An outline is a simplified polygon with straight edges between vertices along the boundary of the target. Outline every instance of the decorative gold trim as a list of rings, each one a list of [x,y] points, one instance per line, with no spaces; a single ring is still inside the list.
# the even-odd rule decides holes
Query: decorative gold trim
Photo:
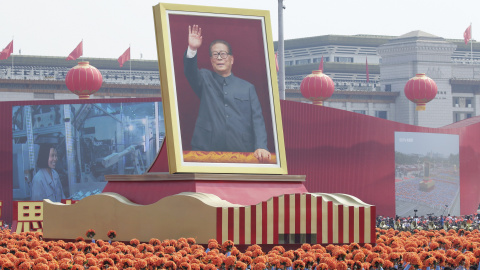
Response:
[[[171,180],[180,181],[191,181],[195,180],[216,181],[223,181],[227,180],[232,181],[277,182],[304,182],[306,177],[305,175],[275,175],[253,174],[219,174],[197,173],[174,174],[166,173],[148,173],[141,175],[105,175],[105,180],[109,182],[122,181],[173,181]]]
[[[274,50],[269,12],[263,10],[241,9],[190,5],[172,4],[161,3],[153,7],[155,29],[157,45],[157,51],[165,122],[169,168],[169,173],[229,173],[252,174],[287,174],[287,168],[283,129],[277,80],[277,75],[275,71],[275,63]],[[270,83],[272,90],[272,105],[273,113],[272,118],[276,122],[277,148],[278,153],[275,153],[280,165],[259,165],[255,164],[240,166],[234,166],[233,164],[225,163],[209,166],[199,165],[195,163],[191,164],[182,161],[182,154],[180,150],[180,136],[176,102],[173,83],[174,71],[171,61],[172,57],[171,52],[171,45],[169,39],[170,30],[167,23],[168,16],[167,11],[182,11],[195,13],[196,17],[200,13],[206,13],[209,17],[216,13],[220,16],[236,15],[258,17],[263,17],[265,32],[265,38],[267,45],[268,63],[270,67]]]

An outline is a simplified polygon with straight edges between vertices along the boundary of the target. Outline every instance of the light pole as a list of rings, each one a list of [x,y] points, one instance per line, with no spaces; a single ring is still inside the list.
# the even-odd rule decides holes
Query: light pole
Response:
[[[279,67],[278,79],[280,100],[285,100],[285,76],[284,53],[284,48],[283,25],[283,10],[286,7],[282,4],[284,0],[278,0],[278,38],[279,36],[278,43],[278,48],[277,55]]]

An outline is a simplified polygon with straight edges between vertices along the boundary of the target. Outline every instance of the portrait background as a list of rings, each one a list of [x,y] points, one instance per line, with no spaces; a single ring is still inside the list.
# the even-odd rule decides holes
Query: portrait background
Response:
[[[268,143],[268,149],[271,153],[275,153],[274,135],[273,130],[271,108],[269,93],[264,37],[261,20],[225,17],[213,17],[175,14],[170,14],[169,19],[174,70],[181,137],[183,150],[191,150],[191,140],[197,117],[200,101],[191,88],[183,72],[183,57],[188,45],[188,26],[195,24],[202,28],[203,43],[198,52],[198,67],[212,70],[209,54],[209,45],[213,40],[222,39],[230,43],[234,57],[234,63],[232,69],[234,75],[251,83],[254,85],[261,105],[266,127]]]

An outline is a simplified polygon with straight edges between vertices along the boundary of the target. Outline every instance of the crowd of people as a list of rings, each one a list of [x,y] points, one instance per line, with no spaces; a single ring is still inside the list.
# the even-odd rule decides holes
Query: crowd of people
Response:
[[[433,190],[429,192],[426,192],[419,189],[420,183],[424,179],[420,178],[416,178],[397,182],[395,184],[395,192],[396,200],[399,201],[415,202],[438,210],[445,208],[445,205],[452,205],[453,203],[452,198],[456,198],[456,196],[459,191],[459,186],[458,182],[445,181],[435,180],[435,185]]]
[[[392,228],[396,230],[413,230],[417,229],[434,230],[439,230],[443,229],[447,230],[452,229],[456,230],[460,229],[469,230],[480,229],[480,214],[473,214],[471,215],[467,215],[455,216],[445,215],[436,216],[432,215],[424,216],[402,217],[396,216],[395,218],[391,217],[378,216],[376,220],[376,227],[378,228],[387,229]]]

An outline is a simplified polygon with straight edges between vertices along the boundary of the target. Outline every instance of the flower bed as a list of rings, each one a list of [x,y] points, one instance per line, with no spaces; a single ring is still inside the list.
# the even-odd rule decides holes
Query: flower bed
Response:
[[[37,269],[41,270],[54,269],[137,269],[204,270],[227,269],[244,270],[248,267],[253,270],[274,269],[366,269],[373,268],[394,269],[395,264],[402,267],[409,263],[411,269],[434,269],[437,265],[454,268],[460,266],[478,268],[480,254],[480,231],[451,230],[400,232],[392,229],[386,230],[377,229],[377,242],[375,246],[368,244],[361,246],[355,243],[348,245],[326,245],[328,246],[304,244],[296,250],[287,250],[282,246],[276,246],[267,252],[257,245],[251,245],[243,252],[237,249],[231,240],[219,245],[216,240],[210,240],[206,248],[196,243],[194,238],[171,240],[152,239],[147,243],[141,243],[134,238],[130,243],[114,242],[110,243],[100,240],[86,242],[82,237],[77,237],[76,242],[54,241],[43,241],[41,233],[12,233],[8,230],[0,230],[0,269]]]

